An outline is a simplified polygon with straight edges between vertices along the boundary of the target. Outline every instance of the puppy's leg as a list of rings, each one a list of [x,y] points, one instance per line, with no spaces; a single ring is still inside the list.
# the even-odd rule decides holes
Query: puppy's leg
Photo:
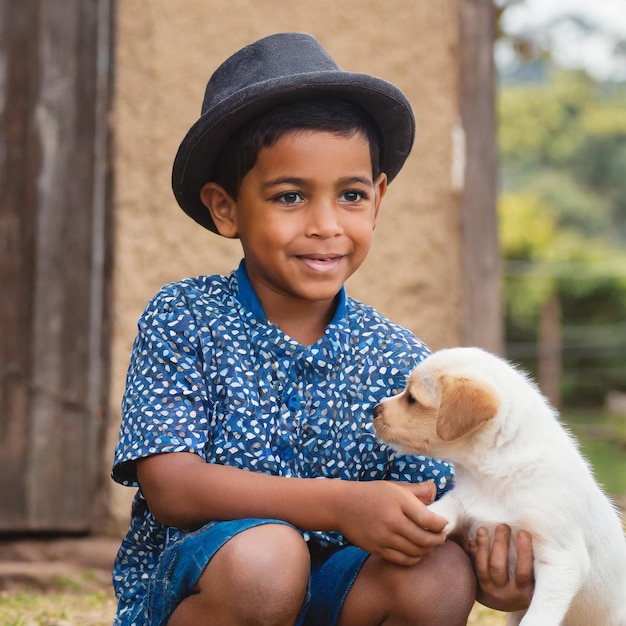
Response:
[[[454,493],[450,493],[445,495],[440,499],[430,505],[429,504],[429,509],[448,520],[448,522],[444,529],[445,534],[450,534],[459,529],[462,520],[463,506],[460,500],[456,497]]]
[[[567,615],[569,607],[577,594],[590,569],[590,561],[583,538],[579,536],[572,538],[568,546],[536,546],[535,551],[535,589],[531,605],[519,625],[524,626],[545,626],[549,624],[561,624]]]

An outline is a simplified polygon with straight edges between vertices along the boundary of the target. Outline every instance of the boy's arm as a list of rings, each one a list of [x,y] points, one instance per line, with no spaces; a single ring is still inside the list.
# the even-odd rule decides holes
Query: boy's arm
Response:
[[[407,565],[414,564],[445,540],[443,530],[446,520],[429,511],[425,504],[433,501],[435,490],[432,483],[402,484],[385,481],[364,482],[317,478],[284,478],[205,462],[201,457],[191,453],[181,452],[150,456],[137,461],[137,469],[142,490],[151,511],[158,520],[167,525],[187,529],[197,528],[210,521],[244,518],[267,518],[284,520],[303,530],[338,531],[354,544],[389,561]]]

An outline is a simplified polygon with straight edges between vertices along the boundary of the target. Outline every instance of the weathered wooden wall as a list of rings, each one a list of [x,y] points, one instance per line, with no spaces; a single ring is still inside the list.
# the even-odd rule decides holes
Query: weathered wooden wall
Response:
[[[102,491],[103,428],[108,387],[107,306],[110,229],[108,126],[110,70],[111,0],[1,0],[0,5],[0,513],[0,531],[90,531]]]

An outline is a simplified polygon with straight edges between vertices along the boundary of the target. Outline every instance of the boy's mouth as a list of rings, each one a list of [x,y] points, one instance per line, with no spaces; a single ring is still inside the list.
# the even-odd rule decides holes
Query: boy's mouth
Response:
[[[335,270],[340,264],[344,257],[340,255],[313,255],[303,256],[305,255],[299,257],[302,262],[309,268],[318,272],[329,272]]]

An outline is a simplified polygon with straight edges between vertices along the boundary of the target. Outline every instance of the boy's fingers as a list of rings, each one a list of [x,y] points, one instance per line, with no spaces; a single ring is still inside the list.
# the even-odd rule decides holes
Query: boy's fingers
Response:
[[[525,531],[520,531],[517,542],[517,562],[515,575],[518,586],[523,587],[530,586],[533,582],[534,575],[533,566],[533,560],[532,539],[530,534]]]
[[[390,541],[387,548],[405,556],[408,558],[420,558],[433,551],[436,546],[445,541],[445,537],[442,538],[437,535],[433,535],[429,533],[424,532],[411,536],[397,537]]]
[[[431,481],[420,483],[409,483],[408,487],[415,496],[424,504],[428,505],[435,501],[436,493],[436,489],[435,484]]]
[[[480,528],[477,532],[476,538],[470,541],[469,548],[475,562],[477,574],[481,583],[489,581],[497,586],[504,587],[509,583],[508,558],[509,546],[512,532],[510,526],[502,524],[495,529],[493,545],[490,545],[489,536],[485,528]],[[530,534],[525,531],[520,531],[517,541],[517,559],[515,571],[515,582],[518,587],[523,588],[532,585],[534,577],[533,562],[532,540]]]
[[[470,550],[474,558],[477,576],[482,586],[488,584],[503,587],[509,583],[508,568],[508,551],[511,532],[509,527],[502,524],[495,529],[493,545],[491,545],[489,535],[486,529],[481,527],[477,530],[476,537],[470,544]]]
[[[511,528],[507,525],[501,524],[496,527],[494,536],[494,540],[489,561],[489,566],[492,580],[498,586],[504,586],[509,582],[508,563],[509,548],[511,536]]]
[[[470,549],[474,558],[476,573],[481,586],[491,581],[491,577],[489,573],[489,549],[490,545],[488,533],[484,528],[479,528],[476,533],[476,537],[470,541]]]
[[[386,561],[399,565],[406,566],[411,566],[415,565],[421,561],[425,554],[413,555],[406,554],[406,553],[389,548],[381,552],[379,556]]]

